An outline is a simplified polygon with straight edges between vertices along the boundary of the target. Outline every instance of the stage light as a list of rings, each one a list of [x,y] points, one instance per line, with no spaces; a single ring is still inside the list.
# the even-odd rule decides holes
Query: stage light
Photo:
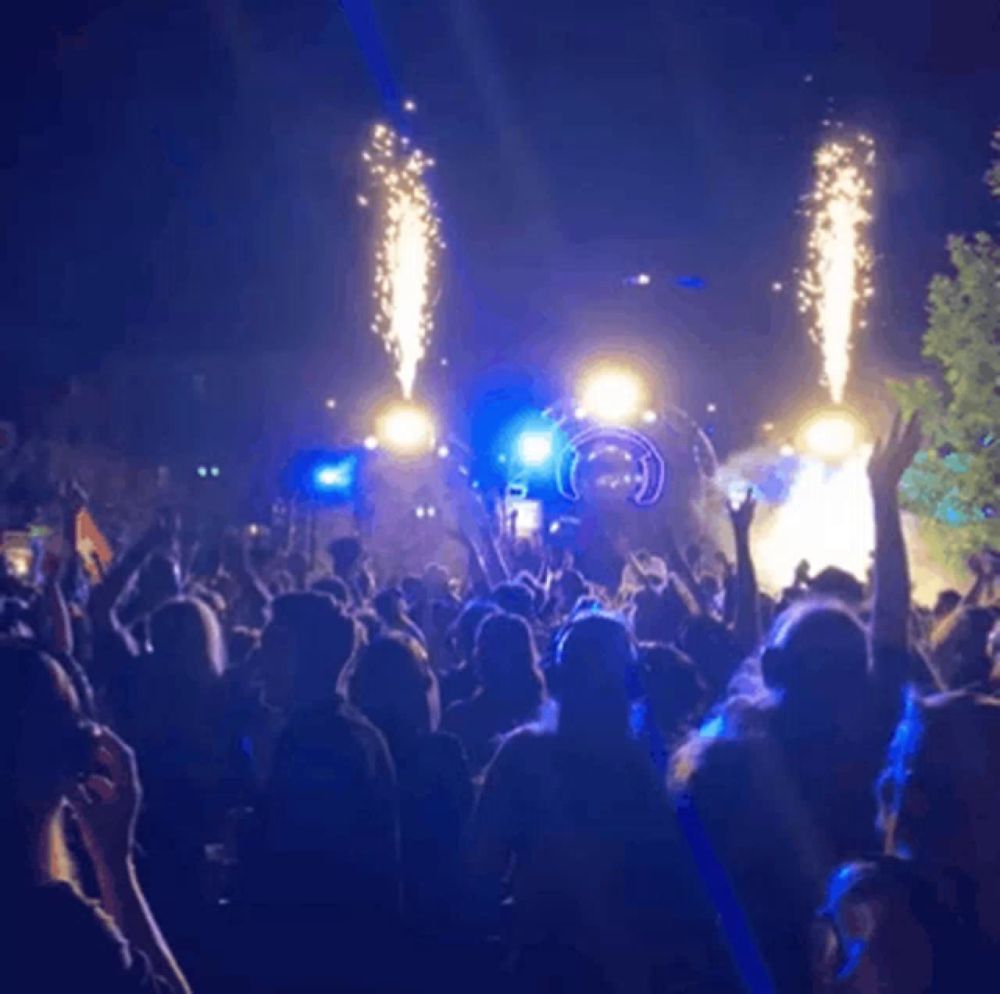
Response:
[[[785,458],[789,458],[795,455],[795,447],[789,443],[783,443],[779,449],[779,455]]]
[[[378,441],[387,448],[401,455],[414,455],[431,449],[434,442],[434,427],[431,417],[424,409],[411,404],[401,403],[387,409],[380,417],[378,423]]]
[[[600,366],[585,376],[580,393],[580,403],[586,417],[608,424],[624,424],[635,418],[642,403],[644,391],[640,379],[632,372],[621,367]]]
[[[328,397],[325,401],[325,405],[326,409],[332,411],[337,408],[337,402],[336,398],[332,397]]]
[[[437,454],[439,458],[444,459],[448,458],[450,454],[450,448],[446,445],[440,445],[437,450]]]
[[[377,437],[373,435],[368,435],[363,442],[364,448],[369,451],[373,451],[378,448],[379,443]]]
[[[334,462],[326,462],[317,464],[313,470],[312,477],[314,489],[319,493],[332,494],[349,492],[354,486],[356,471],[356,460],[350,457]]]
[[[801,430],[802,443],[809,453],[819,458],[830,461],[841,461],[856,451],[860,443],[861,430],[857,419],[846,411],[833,410],[819,413],[808,420]]]
[[[197,467],[197,475],[201,478],[206,478],[208,475],[208,468],[204,465]]]
[[[221,472],[219,466],[212,466],[209,471],[211,476],[215,478],[219,477]]]
[[[657,414],[653,409],[648,409],[642,413],[642,421],[647,424],[655,424],[659,418]]]
[[[553,441],[551,433],[539,431],[525,431],[517,439],[517,453],[522,464],[528,467],[540,467],[551,459],[553,452]]]

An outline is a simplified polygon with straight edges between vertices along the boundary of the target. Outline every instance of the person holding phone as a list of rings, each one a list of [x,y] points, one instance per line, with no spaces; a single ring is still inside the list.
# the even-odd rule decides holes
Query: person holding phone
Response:
[[[86,720],[70,679],[56,661],[28,641],[6,640],[0,644],[0,858],[7,926],[0,940],[0,985],[9,990],[135,992],[190,994],[189,986],[160,931],[137,878],[133,862],[135,823],[142,795],[133,752],[113,732]],[[82,896],[69,852],[66,829],[74,820],[94,873],[101,899],[97,903]]]

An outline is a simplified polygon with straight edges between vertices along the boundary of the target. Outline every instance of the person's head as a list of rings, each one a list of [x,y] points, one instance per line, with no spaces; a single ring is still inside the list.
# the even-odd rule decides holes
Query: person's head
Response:
[[[140,599],[146,609],[151,610],[164,602],[176,597],[181,592],[181,581],[179,567],[174,559],[162,553],[156,553],[147,558],[138,574],[137,591]]]
[[[519,616],[528,620],[533,619],[535,612],[535,601],[533,591],[522,583],[509,581],[498,584],[494,589],[491,596],[493,601],[501,611]]]
[[[906,861],[883,858],[875,861],[850,863],[838,868],[829,880],[823,917],[831,926],[827,942],[817,948],[819,970],[825,981],[823,988],[853,992],[891,990],[896,994],[935,994],[949,990],[970,990],[965,984],[936,986],[951,971],[942,969],[942,962],[957,952],[955,941],[960,924],[939,904],[932,887]]]
[[[359,566],[363,553],[363,548],[358,538],[351,536],[343,536],[330,542],[328,548],[335,574],[341,577],[348,577]]]
[[[440,564],[432,563],[425,568],[422,580],[429,600],[436,600],[450,597],[450,576],[448,570]]]
[[[633,621],[636,638],[640,641],[662,642],[667,643],[675,640],[682,625],[691,615],[690,606],[671,581],[661,589],[645,588],[636,592],[634,599],[634,616]]]
[[[218,621],[213,611],[201,599],[192,597],[172,600],[158,608],[150,618],[150,637],[155,658],[164,668],[164,675],[187,685],[208,685],[221,676],[225,668],[225,646]]]
[[[850,573],[837,567],[831,566],[822,570],[808,581],[809,589],[814,596],[839,600],[853,608],[857,609],[864,600],[865,592],[864,584]]]
[[[629,685],[636,658],[633,640],[625,624],[615,615],[594,611],[575,618],[566,628],[558,644],[557,663],[559,671],[560,705],[559,732],[602,738],[624,736],[628,734]]]
[[[987,645],[989,636],[995,617],[990,608],[967,606],[952,611],[936,625],[931,637],[931,660],[935,671],[946,687],[957,689],[974,685],[984,687],[989,679],[992,667]]]
[[[496,606],[489,601],[478,599],[474,599],[466,603],[454,625],[452,634],[454,641],[455,654],[460,662],[468,663],[472,662],[478,628],[485,618],[497,612]]]
[[[423,578],[413,575],[407,575],[401,580],[400,585],[407,607],[421,609],[428,599],[428,592]]]
[[[345,607],[350,604],[350,592],[346,583],[338,576],[327,576],[317,580],[310,586],[313,591],[329,595],[339,604]]]
[[[658,643],[647,643],[640,646],[639,657],[640,668],[656,724],[667,739],[672,740],[700,716],[707,702],[707,688],[693,661],[674,646]]]
[[[348,673],[347,684],[349,698],[382,732],[398,760],[400,750],[417,738],[436,730],[439,722],[440,710],[437,682],[430,667],[426,651],[416,640],[399,634],[378,637],[362,651]]]
[[[312,592],[285,594],[275,600],[272,607],[272,618],[262,635],[262,666],[266,697],[272,705],[283,708],[300,707],[332,701],[335,697],[339,676],[355,651],[357,635],[355,624],[328,595]]]
[[[3,785],[0,821],[1,858],[17,873],[62,876],[64,868],[49,861],[65,857],[59,824],[53,817],[63,797],[90,773],[94,764],[96,728],[85,719],[71,681],[56,661],[27,641],[4,639],[0,644],[0,775]]]
[[[705,682],[711,697],[716,700],[723,695],[730,681],[739,667],[742,656],[739,645],[729,627],[717,619],[700,615],[696,615],[689,618],[683,625],[678,643],[683,652],[691,658]]]
[[[405,599],[402,591],[396,587],[391,587],[378,592],[373,601],[373,607],[378,616],[388,625],[398,624],[406,615]]]
[[[588,588],[583,575],[575,569],[567,569],[562,572],[558,578],[556,587],[559,599],[559,608],[562,613],[567,614],[571,611],[581,597],[586,595]]]
[[[995,788],[1000,779],[1000,700],[958,691],[924,698],[910,697],[890,747],[888,761],[878,785],[879,823],[887,853],[921,860],[929,864],[958,868],[977,880],[1000,886],[1000,793]]]
[[[761,660],[761,672],[767,686],[779,695],[786,712],[799,712],[805,720],[818,724],[844,720],[870,697],[867,686],[868,650],[866,631],[854,613],[841,602],[808,600],[797,603],[780,617],[770,635]]]
[[[497,701],[506,703],[517,713],[515,717],[526,719],[539,705],[544,697],[545,683],[537,664],[536,652],[530,628],[523,618],[511,614],[497,613],[486,617],[478,628],[474,658],[477,671],[485,693]]]
[[[961,595],[957,590],[951,589],[947,589],[939,592],[932,610],[932,615],[935,621],[939,621],[947,616],[958,607],[962,599]]]

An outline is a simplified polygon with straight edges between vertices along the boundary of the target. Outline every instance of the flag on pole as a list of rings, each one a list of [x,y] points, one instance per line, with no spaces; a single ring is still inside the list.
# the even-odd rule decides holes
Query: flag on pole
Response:
[[[88,509],[84,508],[76,515],[76,548],[92,581],[97,582],[101,580],[104,572],[110,565],[114,557],[112,547],[97,525]]]

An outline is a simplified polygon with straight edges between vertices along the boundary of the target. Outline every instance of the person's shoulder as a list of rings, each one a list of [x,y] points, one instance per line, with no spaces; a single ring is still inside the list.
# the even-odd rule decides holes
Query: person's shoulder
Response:
[[[553,756],[558,746],[557,737],[549,732],[533,726],[525,726],[510,733],[504,737],[489,768],[533,767]]]
[[[669,781],[675,791],[686,794],[722,788],[731,783],[742,782],[756,773],[762,765],[766,765],[768,748],[768,716],[767,711],[748,704],[725,708],[688,735],[673,753]]]

